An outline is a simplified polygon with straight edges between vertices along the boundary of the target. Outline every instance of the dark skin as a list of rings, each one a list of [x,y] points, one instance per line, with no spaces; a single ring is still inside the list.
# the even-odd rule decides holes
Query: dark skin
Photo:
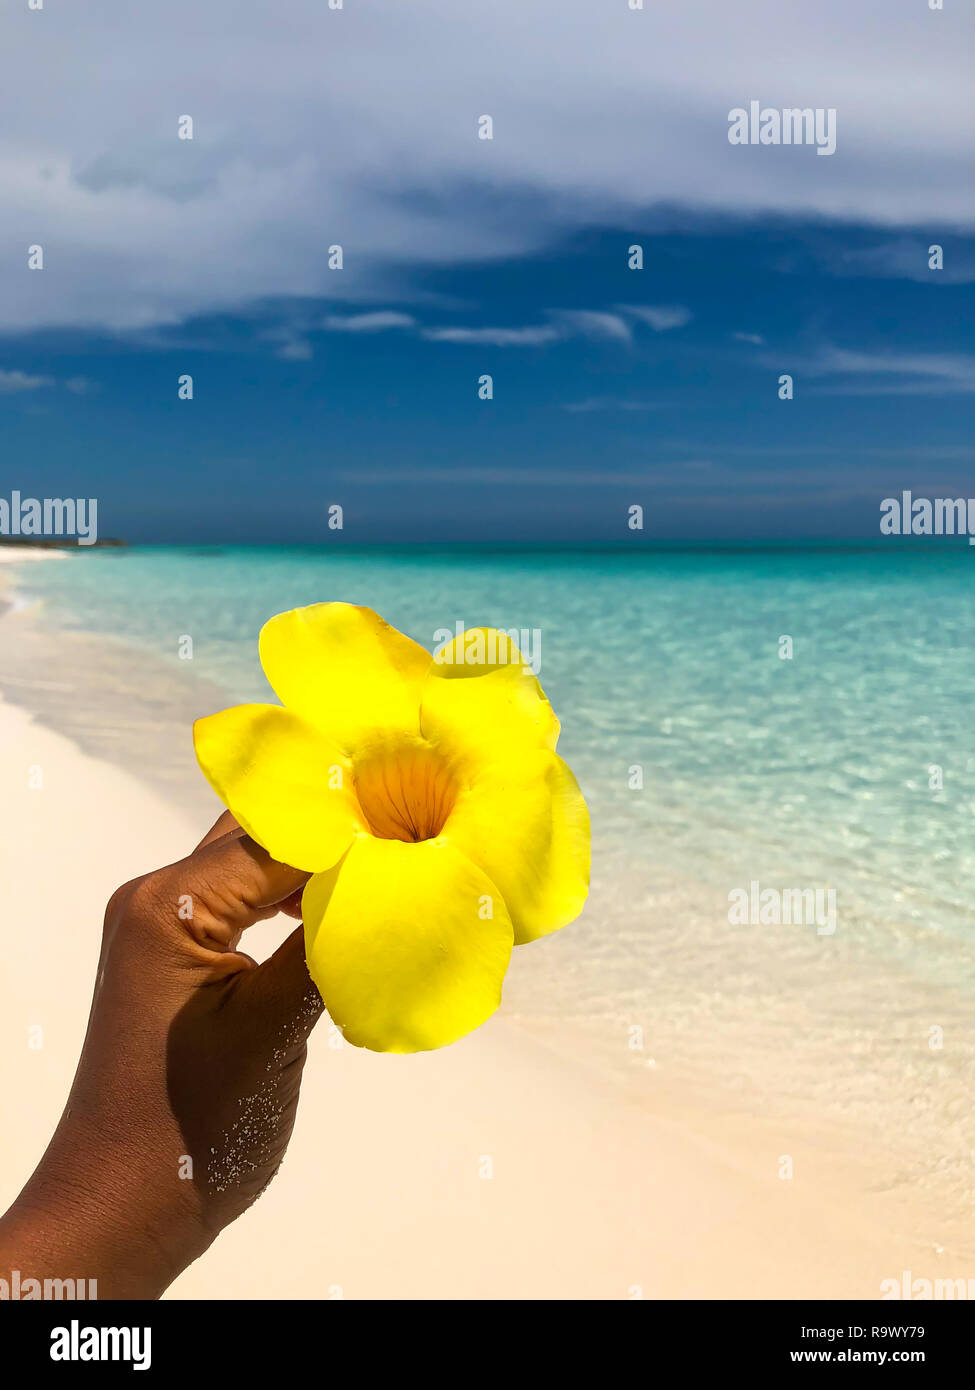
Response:
[[[18,1268],[24,1277],[97,1279],[99,1299],[156,1298],[266,1189],[281,1163],[293,1130],[308,1037],[324,1008],[306,970],[301,926],[260,966],[237,948],[245,929],[282,911],[300,918],[300,894],[308,875],[275,862],[225,814],[190,857],[120,887],[108,904],[88,1032],[65,1111],[39,1166],[0,1223],[0,1276]]]

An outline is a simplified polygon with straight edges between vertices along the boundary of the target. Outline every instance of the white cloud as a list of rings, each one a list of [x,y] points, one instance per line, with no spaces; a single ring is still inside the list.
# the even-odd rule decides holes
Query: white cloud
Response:
[[[323,320],[322,327],[329,331],[356,333],[372,333],[402,327],[412,327],[416,320],[410,315],[393,311],[378,311],[349,316],[328,316]]]
[[[947,394],[975,392],[975,356],[962,353],[900,353],[859,351],[827,346],[800,365],[804,371],[815,377],[853,377],[853,381],[825,388],[832,394],[853,394],[872,395]],[[895,384],[882,379],[890,377],[904,378]],[[769,365],[781,366],[769,360]],[[880,378],[872,381],[863,378]]]
[[[620,305],[620,310],[652,327],[654,331],[661,332],[684,326],[694,317],[690,310],[681,306]]]
[[[610,339],[629,343],[632,339],[632,331],[629,325],[617,314],[587,310],[563,311],[556,312],[555,318],[561,322],[569,333],[577,333],[588,337]]]
[[[958,245],[950,238],[945,238],[943,268],[933,271],[929,264],[930,246],[941,243],[938,235],[912,238],[902,237],[882,242],[870,247],[838,251],[832,247],[820,253],[820,258],[831,273],[841,275],[909,279],[934,285],[971,283],[975,278],[975,249],[963,244]]]
[[[557,341],[564,336],[560,329],[550,326],[515,328],[492,327],[476,328],[458,327],[430,328],[422,330],[422,336],[430,341],[499,346],[537,346]]]
[[[733,336],[735,340],[757,346],[763,346],[766,340],[759,334],[744,332],[735,332]]]
[[[578,336],[629,343],[632,339],[632,329],[618,314],[591,310],[549,310],[550,325],[532,325],[520,327],[446,327],[422,329],[421,336],[431,341],[500,346],[539,346]]]
[[[34,391],[54,384],[51,378],[39,375],[32,375],[19,370],[0,370],[0,395]]]
[[[932,13],[920,0],[895,0],[873,7],[836,0],[784,8],[779,0],[750,0],[746,13],[719,0],[670,8],[665,36],[653,11],[575,0],[495,0],[490,6],[458,5],[455,0],[375,0],[334,12],[319,0],[290,0],[284,11],[261,0],[208,0],[204,25],[198,0],[167,0],[166,6],[59,6],[53,23],[21,4],[4,16],[5,79],[0,92],[0,239],[9,250],[0,273],[0,330],[59,324],[145,329],[273,297],[312,296],[368,304],[406,300],[414,269],[528,253],[588,224],[646,226],[648,206],[733,215],[791,214],[937,229],[937,239],[975,224],[975,124],[970,119],[971,8]],[[727,112],[754,98],[769,106],[813,105],[837,108],[837,153],[819,160],[802,148],[732,147],[727,140]],[[485,111],[494,117],[494,141],[476,140],[476,119]],[[27,273],[26,248],[44,245],[45,270]],[[177,141],[177,119],[192,114],[196,139]],[[345,269],[328,269],[328,246],[343,245]]]

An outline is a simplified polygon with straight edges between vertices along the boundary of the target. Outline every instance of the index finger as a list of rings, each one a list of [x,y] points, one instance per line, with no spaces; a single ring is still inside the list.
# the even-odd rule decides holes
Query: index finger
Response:
[[[232,831],[196,850],[180,867],[194,884],[196,896],[205,903],[214,916],[242,929],[269,915],[268,910],[274,908],[301,888],[311,877],[310,873],[278,862],[260,845],[242,831],[238,834]]]
[[[186,934],[186,923],[197,942],[211,951],[234,952],[242,933],[258,922],[273,917],[312,875],[279,862],[245,833],[232,831],[146,879],[155,904],[192,903],[192,914],[180,917],[181,936]]]

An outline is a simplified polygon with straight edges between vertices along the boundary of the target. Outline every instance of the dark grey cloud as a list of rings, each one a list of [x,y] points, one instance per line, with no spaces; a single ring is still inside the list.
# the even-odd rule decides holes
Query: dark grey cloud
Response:
[[[176,324],[192,314],[277,297],[318,296],[367,306],[388,296],[396,267],[402,299],[408,296],[410,268],[538,251],[557,234],[611,217],[623,223],[657,204],[716,214],[785,213],[874,223],[883,229],[930,226],[932,242],[975,223],[975,130],[970,111],[971,11],[958,4],[933,12],[920,0],[892,0],[873,8],[836,0],[803,7],[762,0],[731,7],[719,0],[631,11],[623,0],[506,0],[460,5],[454,0],[350,0],[338,11],[320,1],[148,0],[129,6],[91,0],[76,6],[9,7],[4,19],[4,82],[0,91],[0,239],[6,248],[0,285],[0,329],[89,324],[129,330]],[[728,111],[755,99],[768,106],[836,107],[837,152],[824,159],[808,148],[734,147],[727,142]],[[46,270],[27,272],[27,246],[44,244]],[[477,140],[477,119],[488,113],[494,120],[494,140]],[[344,269],[328,269],[328,246],[345,248]],[[176,138],[184,114],[195,121],[192,142]]]

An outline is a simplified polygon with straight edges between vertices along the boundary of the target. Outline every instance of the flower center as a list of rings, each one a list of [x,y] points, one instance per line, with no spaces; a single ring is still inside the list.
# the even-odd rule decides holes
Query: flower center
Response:
[[[440,833],[456,800],[457,784],[446,762],[431,749],[417,746],[374,755],[355,767],[355,788],[361,810],[369,831],[378,838],[415,842],[436,838]]]

